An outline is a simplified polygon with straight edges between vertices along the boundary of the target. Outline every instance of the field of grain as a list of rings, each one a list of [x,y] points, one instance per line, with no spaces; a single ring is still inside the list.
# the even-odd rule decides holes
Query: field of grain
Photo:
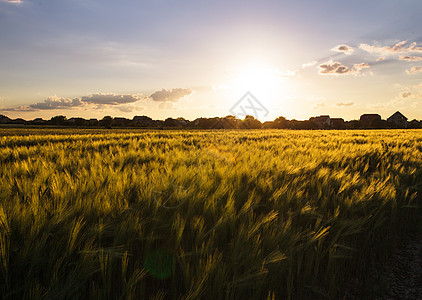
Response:
[[[279,131],[275,130],[191,131],[101,131],[0,129],[0,294],[6,299],[307,299],[337,297],[346,281],[364,276],[374,261],[388,259],[398,234],[419,226],[422,183],[422,131],[413,130],[345,131]]]

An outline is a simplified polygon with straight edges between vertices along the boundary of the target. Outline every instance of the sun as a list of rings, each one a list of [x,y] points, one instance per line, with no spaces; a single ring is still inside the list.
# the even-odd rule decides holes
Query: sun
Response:
[[[275,100],[280,98],[285,88],[285,80],[278,69],[262,63],[253,63],[242,67],[234,74],[232,87],[236,94],[241,95],[250,92],[261,101],[265,102],[269,105],[274,104]]]

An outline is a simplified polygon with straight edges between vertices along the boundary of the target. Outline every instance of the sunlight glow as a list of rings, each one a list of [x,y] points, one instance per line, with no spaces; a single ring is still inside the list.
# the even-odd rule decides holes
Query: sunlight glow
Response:
[[[233,83],[229,86],[232,86],[233,90],[236,94],[241,95],[249,91],[259,99],[265,105],[269,106],[268,109],[277,104],[283,96],[285,89],[285,76],[281,74],[278,69],[261,63],[253,63],[239,69],[233,76]]]

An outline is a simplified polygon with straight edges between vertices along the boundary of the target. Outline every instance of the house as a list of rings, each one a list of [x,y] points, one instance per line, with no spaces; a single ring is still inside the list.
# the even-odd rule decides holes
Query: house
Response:
[[[316,124],[318,128],[326,128],[331,126],[331,120],[329,115],[320,115],[322,116],[312,117],[308,120]]]
[[[408,122],[408,128],[416,129],[417,128],[421,128],[422,123],[419,121],[415,119],[411,120],[413,121]]]
[[[340,118],[331,118],[331,127],[337,129],[344,129],[345,127],[345,123],[344,119]]]
[[[387,122],[391,124],[395,127],[402,128],[407,128],[408,123],[407,122],[407,117],[406,117],[398,111],[391,116],[387,119]]]
[[[370,123],[372,122],[381,121],[381,116],[378,114],[362,114],[360,118],[360,122],[363,127],[369,127]]]

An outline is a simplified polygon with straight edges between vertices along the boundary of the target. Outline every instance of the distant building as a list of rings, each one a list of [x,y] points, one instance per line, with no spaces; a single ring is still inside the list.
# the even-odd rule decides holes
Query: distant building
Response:
[[[408,124],[407,121],[407,117],[406,117],[398,111],[391,116],[387,119],[387,123],[388,122],[396,127],[403,128],[407,128]]]
[[[360,122],[363,127],[368,127],[372,121],[381,121],[381,116],[378,114],[362,114],[360,118]]]
[[[341,129],[345,128],[345,123],[344,119],[340,118],[331,118],[331,127],[337,129]]]
[[[316,124],[318,128],[326,128],[331,126],[331,119],[329,115],[320,115],[322,116],[312,117],[308,120]]]

